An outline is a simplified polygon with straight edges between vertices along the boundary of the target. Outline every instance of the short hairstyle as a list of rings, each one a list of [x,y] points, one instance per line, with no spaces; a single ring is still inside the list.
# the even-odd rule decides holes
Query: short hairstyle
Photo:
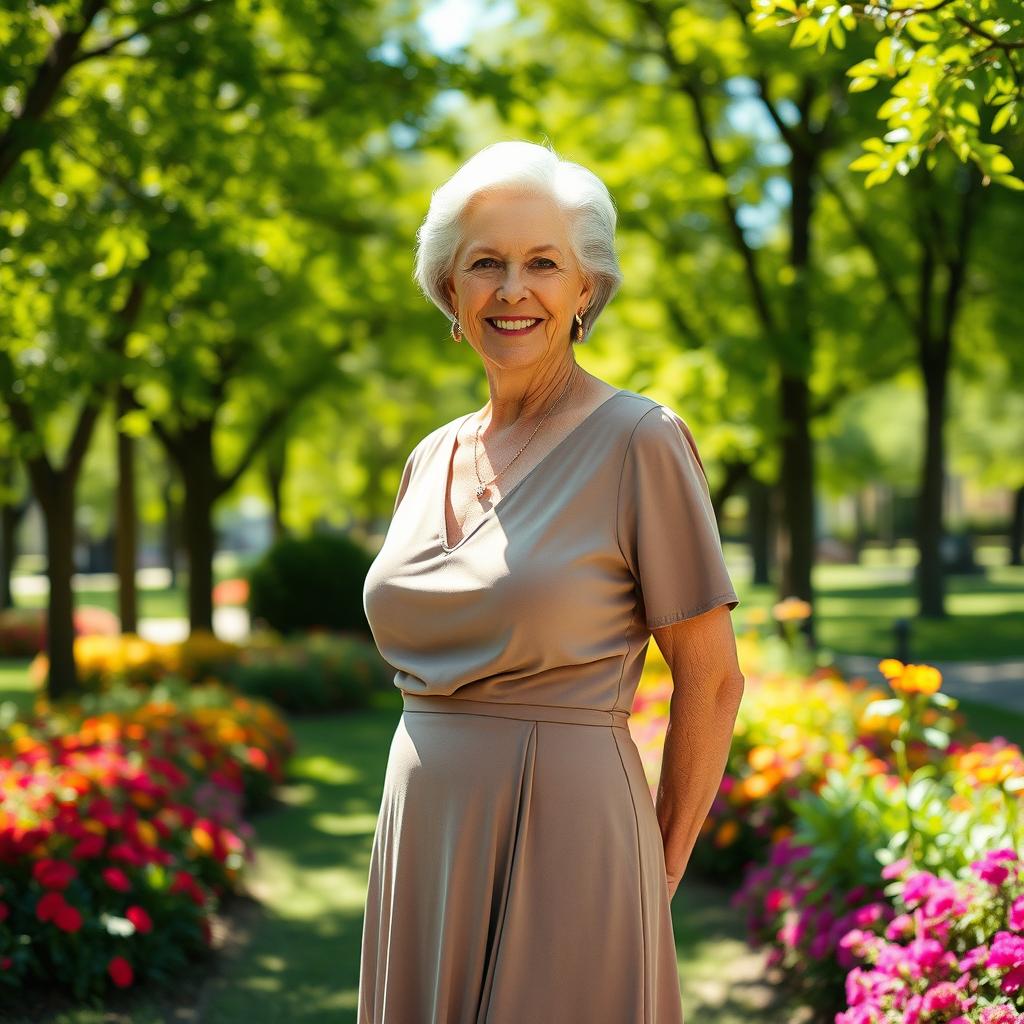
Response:
[[[568,216],[568,234],[575,259],[593,290],[592,300],[583,315],[584,339],[588,336],[596,320],[623,280],[614,246],[616,208],[606,186],[594,173],[579,164],[564,160],[548,147],[523,141],[503,141],[486,146],[461,165],[455,173],[433,192],[428,212],[418,231],[414,278],[423,292],[450,320],[455,320],[444,286],[454,269],[456,254],[462,240],[462,216],[471,202],[484,195],[506,189],[551,196]]]

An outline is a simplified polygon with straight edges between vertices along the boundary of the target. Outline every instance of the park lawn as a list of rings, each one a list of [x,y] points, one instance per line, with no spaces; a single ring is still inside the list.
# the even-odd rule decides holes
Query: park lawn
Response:
[[[914,619],[917,602],[910,565],[873,563],[866,565],[818,565],[813,576],[817,599],[818,640],[821,646],[838,654],[866,655],[881,658],[895,656],[894,622],[902,617],[910,620],[910,660],[916,662],[992,660],[1014,658],[1024,661],[1024,568],[990,563],[978,575],[950,576],[947,581],[947,619],[939,620]],[[777,599],[774,585],[750,585],[739,572],[734,575],[741,603],[734,613],[738,627],[752,608],[770,609]],[[734,552],[726,545],[727,558]]]
[[[255,818],[257,857],[249,872],[249,888],[260,905],[243,904],[245,941],[234,952],[220,955],[196,997],[204,1024],[233,1024],[243,1020],[325,1022],[355,1021],[361,928],[368,860],[391,735],[398,719],[397,694],[386,694],[386,708],[343,715],[304,716],[291,718],[299,746],[276,805]],[[798,1024],[804,1011],[778,1003],[782,995],[765,983],[763,956],[745,946],[741,917],[728,904],[731,889],[685,878],[673,903],[678,962],[687,1017],[711,1024]],[[152,996],[118,994],[109,1016],[93,1009],[67,1010],[50,1017],[47,1024],[155,1024],[168,1018],[168,1002]],[[1024,717],[971,702],[961,702],[970,727],[984,737],[1024,738]],[[25,661],[0,663],[0,698],[27,707],[29,695]],[[27,1020],[0,1016],[14,1024],[28,1024]],[[189,989],[202,983],[199,976],[189,981]],[[188,1019],[179,1008],[173,1019]]]

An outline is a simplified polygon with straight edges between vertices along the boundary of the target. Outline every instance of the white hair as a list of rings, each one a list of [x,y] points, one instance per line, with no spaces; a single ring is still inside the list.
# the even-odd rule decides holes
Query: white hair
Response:
[[[583,277],[593,286],[591,303],[583,315],[584,338],[588,337],[595,320],[621,285],[622,277],[614,246],[616,209],[606,186],[594,173],[579,164],[564,160],[548,147],[523,141],[503,141],[486,146],[462,164],[456,172],[433,192],[428,212],[418,231],[414,278],[423,292],[451,321],[455,319],[445,287],[454,269],[456,255],[462,240],[462,218],[471,201],[489,193],[505,189],[551,196],[567,216],[569,242]]]

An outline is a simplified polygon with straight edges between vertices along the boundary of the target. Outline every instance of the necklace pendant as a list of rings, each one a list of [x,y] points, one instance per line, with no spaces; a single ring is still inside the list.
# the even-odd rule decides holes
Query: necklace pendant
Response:
[[[476,496],[481,497],[486,489],[486,485],[484,484],[476,487]]]

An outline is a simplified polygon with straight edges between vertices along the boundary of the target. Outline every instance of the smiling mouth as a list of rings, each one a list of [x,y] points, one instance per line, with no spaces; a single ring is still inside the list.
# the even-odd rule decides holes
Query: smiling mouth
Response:
[[[498,333],[505,335],[519,335],[527,333],[543,321],[539,318],[492,318],[484,318]]]

